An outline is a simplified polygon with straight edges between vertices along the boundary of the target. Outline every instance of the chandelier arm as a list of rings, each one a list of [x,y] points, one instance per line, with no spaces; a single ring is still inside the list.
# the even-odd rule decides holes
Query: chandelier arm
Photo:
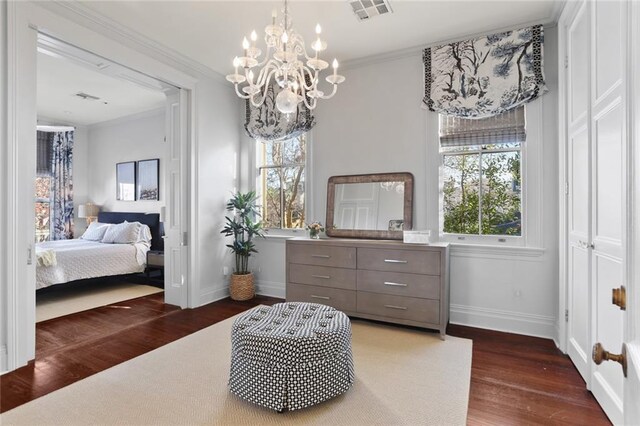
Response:
[[[266,83],[270,77],[270,75],[269,74],[277,70],[277,68],[270,60],[270,63],[269,63],[261,69],[255,84],[257,85],[255,86],[262,88]]]
[[[249,99],[250,97],[250,95],[246,94],[242,94],[238,89],[239,84],[235,84],[235,89],[237,96],[243,99]]]
[[[265,52],[265,56],[264,60],[260,63],[255,66],[260,67],[261,67],[265,65],[266,63],[270,61],[270,56],[271,48],[267,43],[267,48]]]
[[[317,80],[317,74],[314,76],[309,68],[303,66],[299,68],[303,71],[301,73],[299,72],[297,76],[299,81],[301,81],[304,86],[306,90],[311,90],[313,89],[318,85],[316,84]],[[307,85],[306,82],[305,73],[307,73],[310,81],[311,81],[310,85]]]
[[[333,89],[331,93],[332,94],[326,95],[321,96],[322,99],[329,99],[335,95],[337,91],[337,84],[332,84],[333,88]]]

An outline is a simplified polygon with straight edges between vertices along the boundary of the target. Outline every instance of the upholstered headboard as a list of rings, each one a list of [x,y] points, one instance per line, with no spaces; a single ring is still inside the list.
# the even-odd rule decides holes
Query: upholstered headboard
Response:
[[[146,213],[124,212],[99,212],[98,217],[98,221],[102,223],[121,223],[125,221],[130,222],[139,222],[148,225],[150,229],[152,237],[151,244],[151,250],[164,251],[164,242],[162,238],[162,224],[158,213]]]

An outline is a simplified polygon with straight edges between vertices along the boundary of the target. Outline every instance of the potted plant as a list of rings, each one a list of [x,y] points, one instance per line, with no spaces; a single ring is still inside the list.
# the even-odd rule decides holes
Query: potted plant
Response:
[[[235,271],[231,274],[230,287],[230,295],[233,300],[247,300],[253,298],[255,292],[253,275],[248,268],[248,261],[252,253],[257,253],[253,239],[255,237],[264,237],[262,230],[262,222],[255,219],[260,216],[256,202],[258,196],[252,191],[247,193],[237,193],[227,202],[226,210],[234,213],[232,217],[226,216],[226,223],[221,232],[226,236],[234,236],[233,244],[226,244],[235,255]]]

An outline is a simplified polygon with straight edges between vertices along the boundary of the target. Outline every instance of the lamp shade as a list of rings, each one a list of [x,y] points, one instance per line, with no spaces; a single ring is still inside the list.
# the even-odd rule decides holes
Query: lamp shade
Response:
[[[99,211],[99,207],[97,205],[90,203],[86,203],[85,206],[86,212],[88,217],[94,217],[98,216]]]
[[[89,203],[85,203],[87,204],[80,204],[78,207],[78,217],[81,218],[94,217],[98,215],[99,209],[95,204]]]

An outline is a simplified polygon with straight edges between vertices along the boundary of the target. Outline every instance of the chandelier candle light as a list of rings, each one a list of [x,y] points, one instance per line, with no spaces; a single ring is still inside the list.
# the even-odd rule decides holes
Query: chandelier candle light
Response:
[[[311,57],[307,53],[303,39],[291,26],[287,0],[284,1],[284,19],[277,24],[277,14],[274,9],[271,24],[266,26],[264,39],[267,49],[263,62],[258,62],[262,52],[256,45],[257,34],[254,30],[250,36],[251,43],[245,36],[242,44],[243,56],[233,58],[234,74],[227,75],[226,79],[234,84],[237,95],[243,99],[249,99],[253,107],[259,107],[264,103],[271,81],[274,80],[282,89],[276,97],[276,105],[279,111],[286,114],[294,113],[301,101],[310,110],[315,109],[318,99],[328,99],[336,94],[337,85],[345,81],[345,77],[337,74],[338,63],[336,59],[332,60],[333,74],[327,76],[326,81],[333,86],[331,93],[327,95],[318,89],[319,73],[330,66],[327,62],[319,58],[319,53],[325,50],[328,45],[320,38],[321,28],[319,24],[314,28],[318,39],[310,45],[315,53]],[[240,67],[244,70],[244,74],[238,73]]]

